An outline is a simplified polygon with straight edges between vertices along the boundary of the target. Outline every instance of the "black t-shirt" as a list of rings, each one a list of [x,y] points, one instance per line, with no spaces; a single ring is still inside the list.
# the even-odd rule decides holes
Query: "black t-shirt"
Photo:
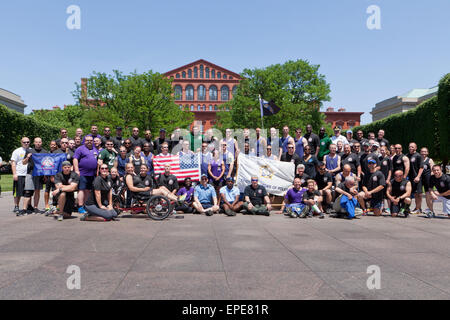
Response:
[[[393,168],[392,164],[392,161],[389,156],[384,157],[386,158],[381,158],[380,161],[380,170],[383,174],[386,180],[388,177],[390,171],[391,173]]]
[[[423,167],[423,158],[420,154],[416,152],[417,153],[411,154],[409,153],[407,156],[410,162],[410,167],[408,175],[411,181],[415,179],[413,178],[416,178],[421,167],[422,169]]]
[[[86,202],[86,206],[94,205],[98,207],[99,207],[95,197],[95,191],[100,191],[101,193],[101,201],[104,206],[110,205],[109,204],[109,193],[112,188],[112,182],[109,175],[105,178],[101,177],[102,176],[97,176],[94,180],[93,185],[93,189],[89,196],[87,201]]]
[[[410,183],[408,180],[404,179],[401,180],[403,181],[398,182],[394,180],[396,179],[392,179],[391,182],[391,196],[393,196],[395,198],[402,196],[406,191],[407,184]]]
[[[389,141],[387,139],[383,138],[381,139],[377,138],[376,140],[380,145],[380,147],[385,146],[389,148]]]
[[[405,173],[405,168],[403,160],[404,155],[402,154],[398,155],[395,155],[392,160],[393,170],[393,172],[400,170],[404,173]]]
[[[133,148],[137,146],[140,146],[142,149],[143,143],[143,142],[141,138],[139,137],[136,138],[132,136],[128,139],[131,141]]]
[[[311,192],[308,190],[303,193],[303,201],[308,200],[314,200],[315,195],[316,196],[320,196],[320,192],[317,190],[313,190],[315,191]]]
[[[310,156],[312,157],[308,160],[303,159],[303,162],[302,162],[305,166],[305,170],[304,172],[313,179],[315,179],[314,178],[316,174],[316,167],[319,163],[316,157],[314,156]]]
[[[158,139],[154,140],[154,147],[156,151],[156,154],[158,154],[162,153],[161,145],[165,142],[168,142],[170,148],[170,144],[168,140],[166,139],[156,138]]]
[[[110,177],[112,184],[113,191],[117,193],[118,189],[124,185],[124,182],[120,180],[120,176],[117,176],[115,179],[110,176]]]
[[[361,168],[363,172],[365,175],[369,175],[370,174],[370,170],[368,166],[368,161],[371,160],[375,160],[376,162],[376,166],[379,167],[380,165],[380,161],[377,154],[373,153],[368,153],[370,154],[365,154],[365,156],[363,155],[361,162]]]
[[[440,193],[444,193],[450,189],[450,176],[446,174],[444,174],[439,178],[438,178],[433,175],[430,180],[430,186],[432,187],[436,187],[437,191]],[[450,199],[450,196],[445,196],[446,199]]]
[[[55,185],[61,184],[64,185],[72,185],[70,184],[75,183],[79,184],[79,182],[80,178],[78,174],[72,171],[70,174],[66,175],[62,173],[64,172],[60,172],[55,175],[55,179],[54,181]],[[67,194],[72,194],[75,192],[71,192]]]
[[[124,138],[122,137],[115,136],[117,137],[112,138],[112,140],[114,144],[114,149],[118,152],[119,152],[119,148],[123,145],[124,141]]]
[[[325,172],[324,176],[319,173],[317,173],[314,179],[316,182],[319,190],[321,190],[325,188],[328,184],[329,183],[333,181],[332,176],[329,172]]]
[[[106,142],[109,140],[113,142],[114,145],[114,142],[113,137],[109,136],[111,137],[102,136],[101,139],[102,144],[101,142],[102,149],[103,148],[107,147],[106,146]]]
[[[427,158],[427,159],[423,161],[423,166],[424,170],[423,171],[422,176],[425,177],[429,178],[431,175],[432,169],[430,163],[431,158]]]
[[[311,154],[315,154],[316,153],[316,149],[320,146],[320,139],[317,135],[313,133],[309,134],[308,133],[304,135],[304,137],[308,142],[309,147],[310,145],[311,150]]]
[[[343,170],[343,166],[346,164],[350,165],[351,169],[351,171],[353,174],[357,174],[357,167],[360,166],[360,160],[358,156],[354,153],[349,153],[348,155],[344,154],[341,155],[341,167]]]
[[[149,187],[153,188],[153,180],[151,176],[149,175],[145,175],[144,177],[139,174],[134,176],[133,177],[133,186],[137,188],[144,188]]]
[[[295,153],[292,155],[291,155],[286,152],[287,153],[283,153],[280,159],[280,161],[285,162],[290,162],[294,163],[294,173],[296,170],[297,166],[303,162],[299,155],[296,153]]]
[[[370,173],[365,175],[363,181],[363,186],[365,186],[369,192],[373,190],[379,186],[383,186],[386,187],[386,183],[385,178],[382,172],[380,171],[375,171],[374,173]],[[375,199],[381,200],[384,194],[383,189],[382,190],[374,194],[372,194],[372,198]]]
[[[267,194],[268,195],[266,190],[264,186],[260,185],[259,184],[255,190],[251,185],[250,185],[245,188],[244,192],[244,196],[248,196],[250,200],[250,202],[254,205],[260,205],[264,204],[264,198]]]
[[[351,194],[350,190],[346,185],[344,182],[342,183],[340,183],[337,187],[342,190],[346,192],[347,193]]]
[[[171,192],[174,190],[178,190],[179,188],[178,181],[176,177],[177,176],[171,175],[166,176],[165,174],[161,174],[158,178],[158,186],[164,186]]]
[[[305,173],[304,172],[302,176],[300,176],[297,174],[296,173],[295,178],[299,178],[301,181],[301,185],[302,187],[306,187],[307,185],[307,181],[312,178],[311,177]]]

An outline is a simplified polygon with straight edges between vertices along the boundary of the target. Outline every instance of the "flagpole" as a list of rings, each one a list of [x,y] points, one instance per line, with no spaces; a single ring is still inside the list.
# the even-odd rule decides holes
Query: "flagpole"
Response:
[[[262,130],[264,130],[263,117],[262,102],[261,95],[259,95],[260,108],[261,118]]]

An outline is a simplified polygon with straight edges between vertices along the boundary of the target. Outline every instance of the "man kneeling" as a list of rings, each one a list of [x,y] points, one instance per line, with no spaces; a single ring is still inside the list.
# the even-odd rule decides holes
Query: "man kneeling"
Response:
[[[348,176],[345,178],[345,182],[340,183],[335,190],[339,195],[335,201],[333,208],[336,213],[336,217],[344,213],[348,219],[352,219],[356,216],[362,215],[362,210],[359,208],[357,208],[358,204],[357,198],[358,194],[355,178],[354,176]]]
[[[388,187],[386,195],[389,200],[391,207],[391,214],[394,218],[399,214],[405,217],[408,217],[410,210],[412,185],[411,186],[411,182],[403,178],[403,173],[404,174],[402,170],[397,170],[394,174],[394,178]]]
[[[75,202],[74,193],[78,188],[79,180],[80,179],[79,175],[71,170],[71,165],[69,161],[64,161],[62,164],[62,172],[56,174],[55,178],[54,178],[56,190],[52,192],[54,200],[57,202],[58,211],[53,214],[54,218],[60,221],[71,217],[74,207]]]

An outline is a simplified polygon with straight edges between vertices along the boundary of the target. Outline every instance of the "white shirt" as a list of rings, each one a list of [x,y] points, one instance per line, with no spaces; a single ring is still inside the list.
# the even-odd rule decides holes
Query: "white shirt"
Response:
[[[331,137],[331,139],[333,143],[333,144],[337,144],[338,141],[342,141],[343,145],[349,144],[348,140],[347,139],[347,138],[342,135],[339,135],[339,137],[336,137],[335,135]]]
[[[15,162],[16,166],[16,172],[17,176],[26,176],[27,174],[27,168],[28,164],[24,165],[23,163],[23,159],[25,158],[26,153],[26,149],[25,149],[21,147],[21,148],[16,149],[13,153],[11,157],[11,160]]]

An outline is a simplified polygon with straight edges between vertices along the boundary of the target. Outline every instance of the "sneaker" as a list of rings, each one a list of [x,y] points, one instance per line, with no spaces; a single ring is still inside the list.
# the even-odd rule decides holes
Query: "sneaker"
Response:
[[[16,216],[18,217],[26,215],[26,210],[18,210],[20,211],[16,212]]]
[[[233,211],[229,209],[227,209],[226,211],[225,209],[225,214],[228,216],[236,216],[236,213]]]
[[[355,217],[358,216],[364,215],[364,211],[363,210],[359,208],[355,208]]]
[[[284,215],[287,216],[292,217],[293,212],[292,208],[288,207],[286,207],[285,211],[286,211]]]
[[[418,214],[422,213],[422,210],[420,209],[415,208],[415,209],[411,211],[411,214]]]
[[[20,212],[19,207],[20,206],[15,206],[13,210],[13,213],[17,213],[16,214]]]
[[[324,219],[325,217],[324,213],[322,212],[320,212],[319,217],[319,219]]]
[[[291,218],[298,218],[299,217],[297,213],[292,211],[292,209],[289,215]]]
[[[55,220],[59,221],[63,221],[63,215],[62,214],[58,214],[56,215],[55,213],[54,218]]]
[[[81,218],[80,216],[80,221],[86,221],[87,217],[88,217],[88,213],[85,213]]]
[[[309,209],[308,206],[305,206],[302,210],[299,216],[299,218],[306,218],[308,214]]]
[[[429,211],[425,213],[428,219],[429,218],[430,219],[435,217],[435,216],[434,212],[430,211]]]
[[[332,211],[332,207],[328,207],[326,210],[326,214],[331,214],[333,210]]]
[[[209,209],[205,210],[205,215],[208,216],[212,216],[213,214],[213,213],[212,209]]]
[[[80,206],[78,209],[78,213],[82,214],[86,214],[87,212],[83,206]]]
[[[34,213],[37,214],[42,214],[46,211],[43,211],[39,209],[37,208],[38,207],[34,208]]]

